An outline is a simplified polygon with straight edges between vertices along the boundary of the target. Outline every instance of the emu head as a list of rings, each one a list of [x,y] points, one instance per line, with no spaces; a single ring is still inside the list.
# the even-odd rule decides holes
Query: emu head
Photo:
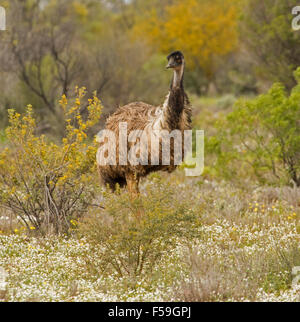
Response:
[[[176,51],[172,53],[167,57],[168,63],[168,65],[166,67],[167,69],[172,68],[176,70],[177,69],[181,69],[184,63],[184,57],[181,51]]]

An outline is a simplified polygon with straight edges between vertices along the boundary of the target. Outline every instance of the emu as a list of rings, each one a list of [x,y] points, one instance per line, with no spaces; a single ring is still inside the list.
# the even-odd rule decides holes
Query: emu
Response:
[[[182,136],[185,130],[191,129],[191,106],[187,95],[184,90],[184,86],[183,81],[184,77],[185,63],[184,55],[179,51],[175,51],[167,57],[168,63],[166,69],[173,69],[173,76],[169,92],[163,104],[157,107],[141,102],[134,102],[118,108],[106,121],[105,129],[114,132],[117,139],[119,136],[119,123],[127,122],[128,132],[139,130],[146,131],[149,135],[155,130],[164,130],[171,132],[174,130],[179,130]],[[117,154],[116,165],[102,165],[98,163],[98,170],[101,181],[104,185],[108,185],[114,192],[117,184],[122,187],[127,185],[129,193],[136,196],[139,192],[139,183],[140,179],[155,171],[168,171],[169,173],[175,170],[177,165],[174,162],[174,146],[170,147],[170,165],[163,165],[161,158],[161,141],[159,145],[159,165],[146,164],[132,165],[131,164],[123,165],[119,161],[119,142],[116,142],[116,146]],[[139,151],[140,155],[146,152],[151,160],[151,149],[144,149],[142,143]],[[131,145],[128,145],[126,153],[130,149]]]

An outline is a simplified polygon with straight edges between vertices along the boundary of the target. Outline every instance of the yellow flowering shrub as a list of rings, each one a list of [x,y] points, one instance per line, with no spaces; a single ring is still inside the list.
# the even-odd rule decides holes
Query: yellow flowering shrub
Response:
[[[71,220],[79,216],[86,211],[95,193],[96,188],[93,182],[95,175],[96,141],[90,141],[86,132],[99,121],[102,109],[102,104],[95,94],[88,102],[86,117],[82,117],[83,102],[86,95],[86,88],[76,88],[76,99],[70,103],[64,95],[59,102],[62,108],[65,121],[65,135],[60,145],[50,141],[43,135],[39,136],[35,135],[36,123],[31,105],[28,106],[25,115],[21,115],[13,110],[8,110],[10,126],[5,131],[9,146],[0,153],[0,205],[15,213],[30,231],[33,227],[43,233],[52,232],[58,233],[65,232],[72,226]]]

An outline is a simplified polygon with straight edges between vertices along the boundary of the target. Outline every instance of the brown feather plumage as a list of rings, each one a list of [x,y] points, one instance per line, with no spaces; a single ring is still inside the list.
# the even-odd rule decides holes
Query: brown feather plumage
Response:
[[[171,89],[164,104],[156,107],[142,102],[134,102],[118,108],[115,113],[110,116],[106,122],[105,129],[113,131],[117,139],[119,136],[119,123],[126,122],[128,133],[135,130],[143,130],[150,134],[151,130],[159,128],[170,132],[174,130],[180,130],[183,137],[183,131],[191,128],[191,107],[187,95],[184,91],[182,77],[183,79],[183,72],[178,86],[172,81]],[[129,164],[125,166],[119,164],[119,145],[117,140],[116,154],[117,156],[117,165],[98,165],[98,169],[101,180],[104,185],[109,185],[112,190],[115,190],[116,184],[119,184],[121,187],[127,185],[129,190],[134,194],[138,193],[138,186],[140,178],[144,177],[152,172],[161,170],[171,172],[175,170],[174,159],[174,148],[171,143],[171,164],[167,166],[162,164],[160,150],[160,160],[159,165],[140,165],[134,166]],[[151,144],[149,140],[148,151],[140,151],[140,155],[144,153],[148,153],[148,159],[151,160]],[[174,78],[178,71],[174,70]],[[132,147],[128,144],[128,150]],[[141,150],[144,150],[142,145]],[[161,143],[159,147],[161,150]]]

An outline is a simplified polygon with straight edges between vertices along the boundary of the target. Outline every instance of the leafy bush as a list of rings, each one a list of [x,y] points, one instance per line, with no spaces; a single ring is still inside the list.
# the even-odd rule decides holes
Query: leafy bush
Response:
[[[127,192],[105,195],[105,209],[97,213],[93,213],[83,219],[79,226],[79,231],[89,243],[90,245],[94,245],[93,260],[86,259],[94,270],[103,273],[108,273],[115,272],[120,277],[128,277],[133,278],[151,272],[161,259],[162,255],[173,249],[179,242],[183,243],[189,237],[193,236],[199,223],[195,212],[190,208],[189,204],[178,200],[173,190],[170,185],[157,182],[147,186],[145,195],[133,200]],[[95,254],[99,254],[99,262],[95,261]]]
[[[298,83],[292,90],[290,95],[287,94],[282,84],[278,83],[274,84],[267,94],[262,95],[250,101],[244,100],[239,100],[236,104],[233,112],[228,115],[225,121],[219,123],[219,133],[210,139],[208,143],[208,151],[217,154],[216,167],[221,175],[226,177],[239,176],[243,174],[252,175],[259,179],[262,183],[293,183],[300,187],[300,110],[299,106],[300,98],[300,68],[298,68],[294,75]]]
[[[96,142],[92,143],[87,147],[87,130],[98,122],[101,114],[102,106],[95,93],[93,99],[89,99],[86,120],[81,115],[82,101],[86,93],[85,88],[80,89],[76,88],[77,96],[75,102],[69,102],[64,95],[60,101],[64,114],[66,129],[66,134],[61,145],[50,142],[43,136],[35,136],[36,125],[31,106],[27,106],[27,113],[23,116],[13,110],[9,110],[9,127],[5,130],[8,146],[0,154],[0,205],[14,212],[28,228],[33,227],[44,232],[54,231],[55,233],[66,232],[70,226],[70,219],[74,216],[78,216],[84,212],[93,197],[95,188],[91,183],[94,176],[95,164]]]

